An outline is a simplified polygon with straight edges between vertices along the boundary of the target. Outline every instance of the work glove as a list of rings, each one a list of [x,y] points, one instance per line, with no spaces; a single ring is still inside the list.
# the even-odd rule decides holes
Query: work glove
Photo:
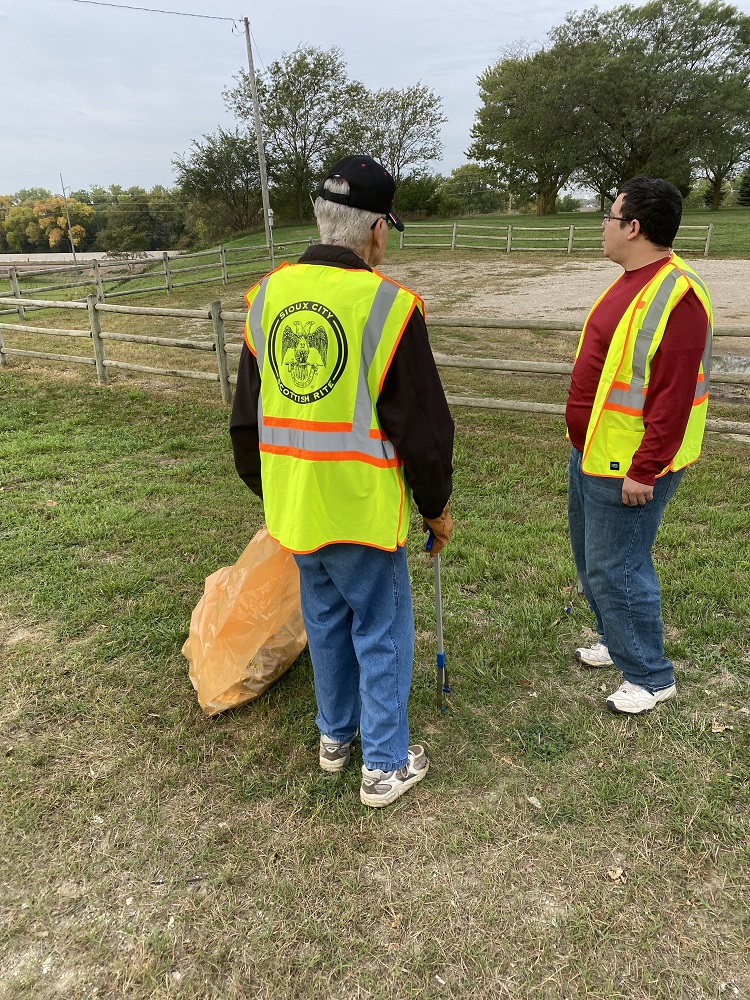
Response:
[[[433,544],[429,554],[434,557],[444,548],[448,541],[452,531],[453,524],[449,509],[448,503],[442,513],[436,518],[433,519],[423,518],[423,531],[427,532],[431,530],[435,536]]]

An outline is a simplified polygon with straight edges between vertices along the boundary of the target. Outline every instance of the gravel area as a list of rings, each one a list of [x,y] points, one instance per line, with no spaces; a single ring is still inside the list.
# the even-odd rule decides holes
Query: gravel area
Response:
[[[425,300],[428,323],[430,316],[492,317],[514,319],[559,319],[583,323],[590,307],[597,298],[620,273],[620,267],[606,260],[538,262],[514,259],[511,254],[507,260],[488,260],[477,255],[476,265],[464,259],[457,261],[417,261],[391,265],[387,262],[380,268],[383,272],[420,294]],[[724,326],[740,326],[750,328],[750,260],[694,259],[695,269],[705,280],[711,292],[717,330]],[[750,336],[743,338],[720,338],[720,352],[750,356]]]

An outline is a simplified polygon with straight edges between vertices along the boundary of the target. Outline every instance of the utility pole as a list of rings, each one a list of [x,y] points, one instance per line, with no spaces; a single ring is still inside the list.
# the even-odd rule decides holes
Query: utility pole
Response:
[[[266,237],[272,268],[274,265],[274,258],[272,236],[272,218],[269,199],[264,148],[262,137],[258,97],[256,84],[248,17],[243,17],[248,58],[249,70],[249,79],[253,104],[260,174],[261,189]]]
[[[65,187],[61,173],[60,176],[63,197],[65,205],[65,210],[67,222],[69,239],[73,257],[73,262],[77,267],[77,263],[75,247],[69,213]]]

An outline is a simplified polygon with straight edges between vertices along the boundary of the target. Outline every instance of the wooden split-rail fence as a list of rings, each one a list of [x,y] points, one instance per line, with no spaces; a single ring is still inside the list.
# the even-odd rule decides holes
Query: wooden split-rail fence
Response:
[[[223,401],[230,404],[236,376],[231,373],[230,358],[240,354],[242,342],[226,340],[226,324],[244,325],[246,312],[223,309],[220,299],[212,302],[208,308],[192,309],[119,305],[99,302],[94,294],[84,302],[56,301],[0,297],[0,306],[10,304],[24,307],[71,310],[86,314],[86,329],[65,329],[32,325],[28,323],[0,323],[0,368],[7,369],[11,358],[27,358],[95,368],[98,382],[105,386],[109,381],[109,370],[123,370],[152,375],[218,382]],[[107,342],[128,343],[214,354],[216,367],[212,371],[161,367],[108,358],[106,347]],[[161,337],[108,331],[103,328],[103,317],[119,313],[153,318],[162,317],[211,323],[211,336],[201,339]],[[434,353],[438,367],[537,375],[570,375],[571,363],[492,359]],[[580,332],[580,325],[572,322],[539,319],[517,320],[490,318],[432,317],[429,326],[436,328]],[[529,401],[448,395],[449,405],[562,415],[566,412],[564,405]],[[35,350],[6,343],[6,338],[16,334],[44,338],[72,339],[79,343],[91,341],[91,350],[86,356]],[[707,430],[750,435],[750,423],[708,419]],[[750,386],[750,372],[712,372],[711,383]],[[750,337],[750,327],[726,327],[715,330],[714,337]]]

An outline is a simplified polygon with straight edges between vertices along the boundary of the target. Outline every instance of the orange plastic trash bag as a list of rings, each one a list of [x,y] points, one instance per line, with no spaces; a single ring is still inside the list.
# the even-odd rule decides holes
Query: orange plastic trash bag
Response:
[[[291,553],[280,546],[265,529],[260,529],[234,565],[220,569],[206,579],[203,595],[192,613],[188,638],[181,649],[189,663],[189,675],[203,711],[210,716],[241,705],[258,697],[291,666],[304,648],[307,640],[301,611],[299,571]]]

